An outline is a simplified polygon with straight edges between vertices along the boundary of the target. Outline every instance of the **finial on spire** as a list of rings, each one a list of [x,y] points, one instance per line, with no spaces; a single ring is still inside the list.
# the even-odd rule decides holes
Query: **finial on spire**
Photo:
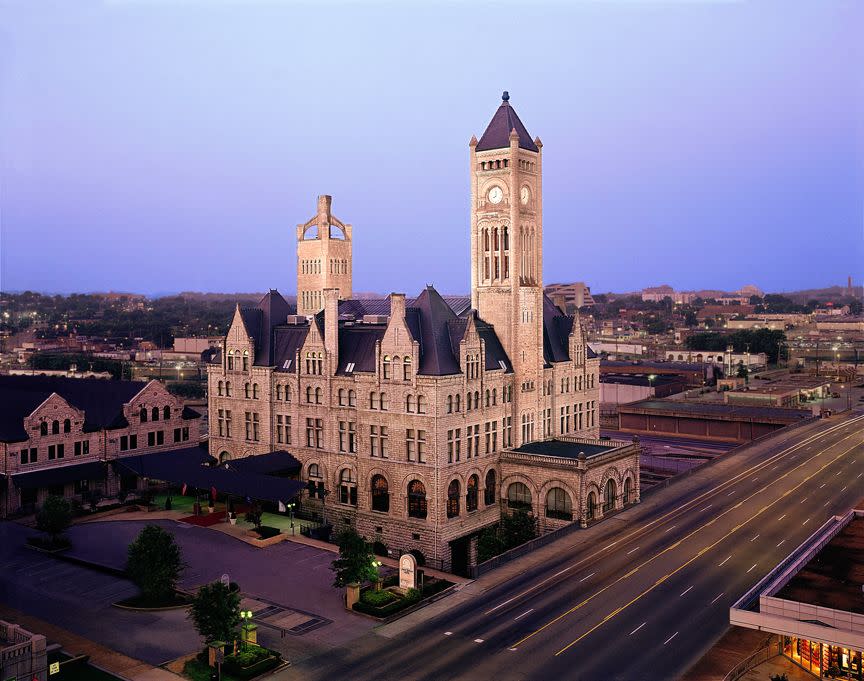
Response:
[[[502,97],[502,101],[504,102],[508,102],[510,97],[508,91],[503,91]]]

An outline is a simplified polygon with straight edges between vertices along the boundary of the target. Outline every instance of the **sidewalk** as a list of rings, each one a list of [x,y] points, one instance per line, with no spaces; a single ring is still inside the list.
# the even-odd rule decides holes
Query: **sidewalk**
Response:
[[[88,655],[93,664],[131,681],[179,681],[182,677],[159,667],[154,667],[146,663],[122,654],[88,639],[77,635],[35,617],[27,615],[0,603],[0,618],[16,623],[33,632],[44,635],[50,643],[58,643],[69,653]]]

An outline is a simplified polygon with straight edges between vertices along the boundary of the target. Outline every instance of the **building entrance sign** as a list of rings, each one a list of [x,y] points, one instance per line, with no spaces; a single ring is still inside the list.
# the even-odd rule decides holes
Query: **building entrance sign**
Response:
[[[414,556],[410,554],[404,554],[400,557],[399,564],[399,587],[404,590],[416,588],[416,560]]]

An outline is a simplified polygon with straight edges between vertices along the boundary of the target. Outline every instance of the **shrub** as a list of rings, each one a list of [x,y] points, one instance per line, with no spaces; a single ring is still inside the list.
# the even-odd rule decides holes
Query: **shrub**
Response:
[[[398,597],[390,591],[367,589],[362,592],[360,598],[362,602],[375,607],[380,607],[389,603],[397,599]]]
[[[56,545],[60,536],[64,533],[71,523],[72,513],[71,505],[65,498],[55,495],[50,495],[46,499],[43,505],[36,514],[36,519],[37,529],[49,535],[51,544]]]
[[[153,603],[166,602],[171,600],[175,593],[176,585],[183,567],[181,552],[172,535],[157,525],[146,525],[136,539],[128,546],[127,572],[132,581],[138,586],[144,599]]]
[[[338,539],[339,553],[340,557],[332,562],[331,568],[335,574],[334,586],[341,587],[354,582],[372,581],[378,579],[378,570],[373,564],[374,557],[367,542],[353,527],[349,527],[339,534]]]
[[[240,624],[240,604],[241,598],[238,591],[232,591],[229,586],[224,585],[220,580],[202,586],[192,599],[189,616],[198,632],[206,642],[215,641],[230,641],[236,638],[236,634]]]
[[[261,539],[267,539],[278,535],[282,532],[277,528],[269,526],[262,526],[255,528]]]

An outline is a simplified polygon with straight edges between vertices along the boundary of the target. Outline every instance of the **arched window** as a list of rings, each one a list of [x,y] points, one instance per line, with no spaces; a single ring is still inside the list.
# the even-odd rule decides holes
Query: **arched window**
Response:
[[[447,503],[446,510],[448,519],[456,517],[460,514],[460,485],[458,480],[454,479],[449,484],[447,492]]]
[[[344,406],[345,404],[345,399],[346,391],[342,388],[340,388],[337,393],[338,397],[338,405],[340,406]]]
[[[496,503],[497,486],[496,481],[496,474],[494,470],[489,470],[486,475],[485,480],[484,501],[487,506]]]
[[[320,468],[318,464],[313,463],[308,466],[308,478],[320,478],[321,476],[320,472]]]
[[[481,406],[480,397],[480,395],[479,391],[475,391],[474,394],[474,403],[475,409],[479,409]]]
[[[410,357],[406,356],[403,360],[403,380],[411,380],[411,364],[412,362]]]
[[[219,455],[219,462],[220,464],[230,460],[231,457],[229,452],[225,451],[221,451]]]
[[[249,363],[249,352],[244,350],[243,354],[242,363],[242,370],[244,371],[248,371]]]
[[[312,400],[313,390],[311,386],[307,386],[306,389],[306,403],[312,403],[313,399]]]
[[[170,406],[164,406],[163,409],[163,419],[168,421],[171,417],[171,411]]]
[[[456,394],[455,397],[455,409],[454,409],[457,413],[461,411],[461,394]]]
[[[548,491],[546,502],[546,517],[570,521],[572,520],[572,503],[569,495],[563,488],[555,487]]]
[[[389,402],[388,397],[386,393],[381,393],[379,397],[380,407],[381,410],[384,411],[389,409]]]
[[[493,388],[492,393],[492,404],[493,406],[497,404],[497,388]]]
[[[234,368],[234,354],[233,350],[232,350],[228,352],[227,357],[227,370],[232,371]]]
[[[254,383],[252,387],[252,395],[253,399],[259,399],[259,387],[257,383]]]
[[[383,475],[377,474],[372,477],[371,483],[372,511],[389,512],[389,487],[386,479]]]
[[[71,422],[68,418],[63,420],[63,433],[67,433],[71,432]]]
[[[516,510],[523,510],[530,511],[532,508],[531,494],[529,489],[523,482],[514,482],[509,485],[507,493],[508,508]]]
[[[466,411],[471,411],[472,409],[472,393],[468,392],[466,396]]]
[[[159,417],[160,411],[158,407],[153,407],[151,410],[151,421],[158,421]]]
[[[54,434],[59,434],[60,432],[60,425],[58,420],[53,420],[52,422],[51,429],[51,433]]]
[[[339,485],[339,499],[340,503],[357,506],[357,487],[356,480],[351,469],[346,468],[340,472]]]
[[[421,395],[417,395],[417,413],[425,414],[427,410],[427,405],[425,396]]]
[[[218,381],[218,388],[217,392],[218,396],[223,396],[224,389],[224,385],[222,381]]]
[[[625,479],[623,489],[623,501],[624,505],[632,503],[633,484],[632,479],[629,477]]]
[[[228,397],[232,396],[231,395],[231,383],[230,381],[226,381],[225,386],[225,395]]]
[[[485,391],[485,406],[487,407],[491,406],[491,391],[487,388]]]
[[[245,382],[244,387],[244,394],[246,399],[249,399],[251,396],[250,388],[250,384]]]
[[[391,365],[391,359],[389,355],[384,355],[383,360],[383,379],[387,380],[390,379]]]
[[[378,408],[377,395],[374,391],[369,393],[369,409],[374,410]]]
[[[447,413],[452,413],[453,411],[453,395],[448,395],[447,398]]]
[[[594,491],[590,491],[587,498],[586,509],[586,515],[588,520],[593,520],[596,515],[597,503],[597,499],[596,495]]]
[[[317,404],[321,404],[322,400],[323,392],[322,388],[316,386],[315,391],[315,403]]]
[[[276,387],[276,399],[281,401],[283,398],[283,388],[281,384],[277,384]]]
[[[427,517],[427,503],[425,486],[418,480],[412,480],[408,486],[407,503],[408,501],[408,517],[424,519]]]
[[[610,478],[605,485],[604,497],[603,512],[605,513],[614,510],[615,506],[616,488],[616,484],[614,480]]]
[[[348,406],[352,407],[356,406],[356,392],[353,390],[349,390],[348,393]]]
[[[409,394],[406,398],[406,412],[413,413],[415,409],[415,400],[414,396]]]
[[[469,476],[466,487],[466,511],[470,513],[477,510],[478,506],[478,496],[479,478],[475,473],[474,475]]]
[[[48,422],[44,421],[40,423],[40,435],[45,436],[49,435],[48,434]]]

